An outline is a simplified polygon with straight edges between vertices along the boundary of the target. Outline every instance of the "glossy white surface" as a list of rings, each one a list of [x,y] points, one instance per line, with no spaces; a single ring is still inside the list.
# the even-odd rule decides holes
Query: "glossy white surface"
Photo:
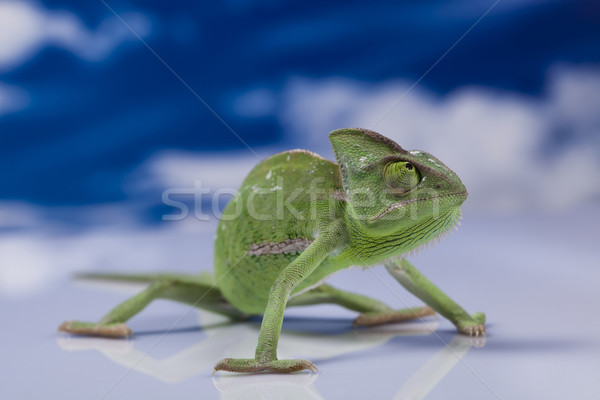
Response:
[[[355,330],[350,326],[354,313],[332,306],[305,307],[288,310],[281,341],[280,357],[308,357],[321,369],[318,374],[240,376],[221,373],[211,377],[212,367],[223,356],[252,356],[258,332],[259,322],[228,324],[210,314],[198,312],[174,303],[157,302],[129,322],[137,336],[129,341],[72,337],[55,333],[56,326],[65,319],[94,319],[133,292],[127,287],[70,283],[67,271],[57,271],[54,279],[23,296],[2,297],[2,308],[0,398],[158,399],[162,398],[195,399],[295,399],[363,398],[428,399],[468,398],[477,399],[600,399],[600,250],[598,245],[599,207],[590,207],[569,214],[549,216],[479,218],[466,212],[462,229],[440,245],[412,258],[414,265],[469,311],[485,311],[488,316],[488,336],[485,343],[455,335],[452,325],[441,319]],[[340,272],[329,281],[334,285],[377,297],[399,308],[420,303],[400,287],[381,267],[366,271],[354,270]],[[204,268],[212,262],[212,233],[205,233],[172,233],[172,243],[146,232],[137,244],[142,260],[147,249],[168,255],[186,251],[185,258],[203,260]],[[63,243],[77,245],[82,239],[76,235],[59,238]],[[144,271],[141,262],[128,270]],[[61,248],[68,259],[69,246]],[[84,269],[95,269],[92,262]],[[192,271],[186,264],[182,269]]]

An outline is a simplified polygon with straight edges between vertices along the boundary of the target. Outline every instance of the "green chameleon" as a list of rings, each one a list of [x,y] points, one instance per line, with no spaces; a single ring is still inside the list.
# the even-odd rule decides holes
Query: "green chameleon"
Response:
[[[403,257],[442,235],[458,224],[461,205],[467,197],[467,191],[458,176],[432,155],[421,151],[407,151],[391,140],[377,133],[363,129],[338,129],[329,136],[338,164],[305,150],[286,151],[267,158],[251,170],[238,192],[226,206],[217,231],[215,246],[214,278],[207,273],[197,276],[165,275],[87,275],[92,278],[150,282],[148,288],[117,306],[96,323],[69,321],[63,323],[58,329],[75,334],[117,337],[130,335],[131,331],[124,323],[155,299],[169,299],[236,318],[263,315],[254,359],[227,358],[218,362],[214,369],[236,372],[290,372],[317,369],[312,362],[300,359],[282,360],[277,359],[277,346],[286,307],[328,303],[342,306],[360,313],[354,322],[357,327],[417,319],[437,312],[451,321],[461,333],[477,336],[485,334],[484,313],[470,315],[419,272]],[[409,291],[429,306],[396,310],[381,302],[365,296],[344,291],[323,283],[332,273],[353,266],[366,267],[384,263],[389,273]]]

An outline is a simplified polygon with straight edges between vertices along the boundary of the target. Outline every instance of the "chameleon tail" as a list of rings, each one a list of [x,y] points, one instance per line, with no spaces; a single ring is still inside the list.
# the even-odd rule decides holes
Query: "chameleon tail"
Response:
[[[173,280],[184,281],[209,285],[214,285],[214,280],[212,276],[208,271],[197,275],[191,275],[172,273],[144,274],[145,273],[135,274],[105,273],[92,273],[80,273],[74,275],[74,279],[81,280],[92,280],[97,281],[120,282],[143,283],[152,283],[161,280]]]

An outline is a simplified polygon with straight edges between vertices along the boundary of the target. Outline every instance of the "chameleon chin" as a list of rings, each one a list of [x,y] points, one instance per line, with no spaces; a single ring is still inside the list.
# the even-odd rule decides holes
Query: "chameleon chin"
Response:
[[[251,359],[224,358],[215,365],[215,371],[250,372],[268,371],[281,373],[317,369],[311,361],[298,359],[277,360],[277,346],[286,307],[327,303],[336,304],[360,313],[353,323],[358,327],[410,320],[438,313],[451,321],[461,333],[473,336],[485,335],[484,313],[469,314],[410,264],[404,256],[444,236],[460,220],[460,207],[467,197],[467,191],[457,175],[431,154],[421,151],[407,151],[391,140],[377,133],[363,129],[338,129],[329,134],[337,163],[305,150],[286,151],[267,158],[250,171],[236,196],[228,203],[218,227],[215,243],[214,277],[207,273],[194,276],[171,274],[149,275],[117,275],[87,274],[86,278],[148,282],[148,288],[117,306],[96,323],[68,321],[60,325],[59,330],[79,335],[126,337],[133,333],[124,323],[155,299],[169,299],[235,318],[263,315],[255,356]],[[427,305],[422,307],[397,310],[375,299],[341,290],[323,283],[332,273],[351,266],[366,267],[383,263],[389,273],[403,286]]]

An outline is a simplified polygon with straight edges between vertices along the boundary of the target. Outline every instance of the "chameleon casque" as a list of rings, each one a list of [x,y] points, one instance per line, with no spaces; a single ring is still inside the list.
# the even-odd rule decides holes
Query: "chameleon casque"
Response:
[[[149,287],[117,306],[96,323],[65,321],[58,329],[72,334],[117,337],[130,335],[131,331],[124,323],[155,299],[170,299],[236,318],[263,315],[254,359],[222,359],[214,369],[236,372],[288,372],[317,369],[312,362],[299,359],[277,360],[277,346],[286,307],[328,303],[342,306],[360,313],[354,322],[358,326],[380,324],[420,318],[437,312],[451,321],[461,333],[478,336],[485,334],[484,313],[469,314],[412,266],[405,258],[408,253],[445,234],[459,222],[461,205],[467,197],[467,191],[458,176],[435,157],[423,151],[407,151],[391,140],[375,132],[363,129],[338,129],[329,136],[338,164],[309,151],[293,150],[276,154],[262,161],[251,170],[238,192],[226,206],[218,227],[215,243],[214,277],[207,273],[195,276],[170,274],[148,275],[113,275],[87,274],[91,278],[149,282]],[[375,299],[341,290],[322,282],[333,273],[351,266],[367,267],[383,263],[389,273],[410,292],[428,305],[423,307],[396,310]]]

